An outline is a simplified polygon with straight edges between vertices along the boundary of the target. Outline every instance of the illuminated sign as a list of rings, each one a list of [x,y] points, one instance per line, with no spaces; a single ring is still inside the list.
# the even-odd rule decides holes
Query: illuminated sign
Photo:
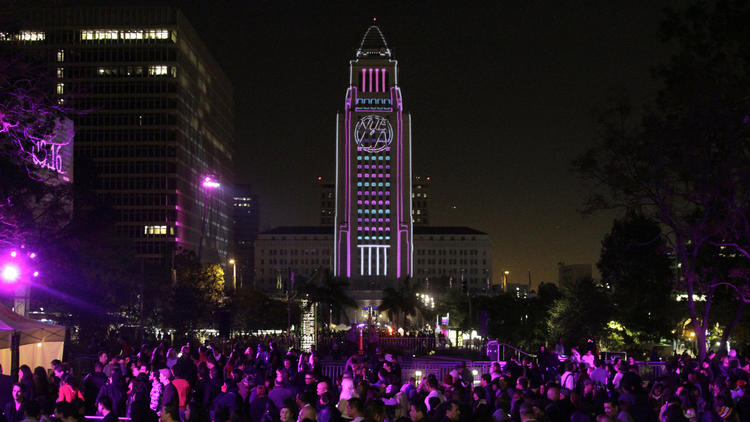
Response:
[[[53,133],[48,137],[31,139],[30,158],[32,163],[38,170],[34,171],[35,175],[46,182],[51,184],[55,184],[61,182],[72,182],[72,167],[73,145],[74,130],[72,120],[64,118],[55,121],[55,128]]]
[[[390,123],[386,118],[376,115],[366,115],[359,120],[355,126],[354,135],[356,144],[366,152],[373,153],[382,151],[391,144],[393,136],[393,129]]]

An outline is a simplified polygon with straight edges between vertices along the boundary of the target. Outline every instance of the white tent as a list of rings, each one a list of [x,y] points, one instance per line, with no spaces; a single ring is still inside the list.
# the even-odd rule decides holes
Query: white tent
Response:
[[[65,327],[45,323],[19,315],[4,306],[0,306],[0,363],[5,374],[9,374],[11,370],[11,344],[14,333],[20,335],[19,350],[19,365],[26,364],[33,369],[37,366],[48,368],[52,359],[62,359],[63,347],[65,336]]]

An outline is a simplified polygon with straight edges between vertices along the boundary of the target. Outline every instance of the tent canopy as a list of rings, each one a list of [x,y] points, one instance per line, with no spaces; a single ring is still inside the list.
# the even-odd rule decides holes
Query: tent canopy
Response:
[[[20,346],[37,343],[58,342],[64,342],[65,336],[65,327],[45,323],[17,314],[7,307],[0,306],[0,349],[10,348],[11,335],[15,332],[20,333]]]

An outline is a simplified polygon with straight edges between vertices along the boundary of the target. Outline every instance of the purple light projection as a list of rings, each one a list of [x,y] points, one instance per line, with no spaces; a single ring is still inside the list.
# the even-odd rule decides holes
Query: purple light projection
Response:
[[[203,180],[202,185],[204,188],[211,189],[219,188],[220,187],[220,183],[216,181],[216,180],[209,176],[206,176]]]
[[[29,282],[26,278],[29,275],[34,278],[39,276],[39,271],[33,268],[33,262],[37,256],[37,254],[33,252],[27,253],[25,255],[15,250],[13,250],[6,254],[9,257],[7,261],[0,263],[0,281],[5,285],[15,285],[22,282]]]

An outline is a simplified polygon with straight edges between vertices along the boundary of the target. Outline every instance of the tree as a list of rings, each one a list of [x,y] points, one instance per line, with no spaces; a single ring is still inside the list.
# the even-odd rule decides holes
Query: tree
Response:
[[[611,314],[611,307],[605,289],[591,278],[583,278],[564,283],[562,287],[561,297],[555,302],[550,311],[550,317],[551,331],[555,338],[564,338],[567,343],[573,344],[582,343],[589,339],[600,338],[604,333]]]
[[[201,264],[194,252],[181,250],[175,255],[176,280],[163,306],[162,322],[164,326],[182,332],[188,332],[202,328],[212,328],[217,316],[224,307],[224,291],[225,285],[223,268],[217,264]]]
[[[631,211],[623,218],[614,222],[612,230],[604,238],[598,267],[602,277],[602,283],[610,287],[613,310],[613,319],[634,332],[639,333],[643,338],[634,339],[639,342],[658,341],[662,337],[668,337],[677,322],[674,302],[672,296],[675,274],[673,262],[659,225],[654,220]]]
[[[231,297],[229,307],[232,320],[232,329],[236,331],[251,331],[261,329],[285,328],[287,321],[287,310],[286,303],[275,299],[261,291],[253,289],[240,289],[236,294]],[[299,315],[299,308],[295,307],[295,314]]]
[[[698,346],[698,355],[702,360],[706,355],[706,330],[711,326],[714,295],[722,285],[734,290],[740,304],[750,300],[746,277],[750,253],[750,190],[746,189],[750,182],[750,73],[750,52],[746,47],[750,42],[750,35],[746,23],[750,16],[750,6],[745,2],[726,0],[713,3],[696,2],[683,12],[669,11],[663,25],[664,39],[678,44],[678,50],[669,63],[657,72],[664,85],[656,100],[647,106],[638,120],[629,101],[618,101],[601,115],[603,133],[596,145],[574,162],[574,170],[597,186],[586,207],[590,210],[619,207],[636,210],[658,222],[664,229],[663,237],[680,266],[680,274],[675,287],[688,293],[686,303]],[[721,246],[741,257],[732,269],[724,272],[713,258]],[[705,296],[705,302],[697,303],[695,297]]]
[[[357,307],[356,301],[347,294],[349,283],[345,278],[339,277],[334,277],[330,269],[321,267],[313,273],[309,280],[302,279],[296,284],[301,293],[300,297],[306,297],[308,301],[308,307],[315,305],[319,306],[326,305],[329,311],[329,315],[332,320],[334,313],[337,317],[342,316],[347,323],[349,320],[345,310]]]
[[[0,181],[0,248],[13,247],[24,244],[38,246],[41,237],[48,237],[61,229],[70,219],[72,193],[66,184],[51,183],[51,173],[39,170],[41,163],[52,164],[46,146],[56,146],[70,143],[73,135],[72,124],[65,118],[75,112],[55,97],[55,80],[42,53],[22,52],[11,42],[2,42],[0,46]]]
[[[390,319],[399,327],[406,327],[408,317],[413,317],[424,313],[422,303],[419,297],[421,286],[420,282],[413,281],[409,276],[401,281],[397,281],[398,284],[397,288],[390,287],[383,290],[383,297],[382,302],[379,308],[380,311],[385,311]]]

